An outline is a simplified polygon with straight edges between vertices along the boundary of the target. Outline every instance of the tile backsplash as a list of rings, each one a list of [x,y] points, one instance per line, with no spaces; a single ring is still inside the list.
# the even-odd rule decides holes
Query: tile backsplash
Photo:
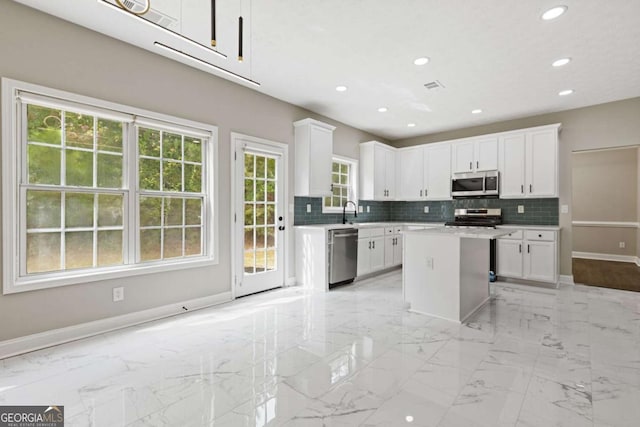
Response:
[[[443,222],[453,220],[455,208],[502,208],[503,224],[552,225],[559,225],[559,198],[546,198],[544,199],[459,199],[447,201],[415,201],[411,202],[397,201],[370,201],[361,200],[357,203],[364,208],[364,213],[358,213],[358,217],[354,219],[353,214],[347,213],[347,220],[355,222],[383,222],[387,221],[416,222]],[[302,197],[295,197],[294,208],[294,225],[300,225],[338,223],[342,221],[342,213],[322,214],[322,198]],[[518,213],[518,205],[524,206],[524,213]],[[311,212],[307,214],[307,204],[311,204]],[[424,213],[424,206],[429,206],[429,213]],[[368,205],[371,212],[365,212]]]

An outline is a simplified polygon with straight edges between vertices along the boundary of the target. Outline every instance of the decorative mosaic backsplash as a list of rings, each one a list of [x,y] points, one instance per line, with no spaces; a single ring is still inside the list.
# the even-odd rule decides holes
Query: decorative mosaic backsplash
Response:
[[[559,225],[559,198],[544,199],[459,199],[448,201],[418,201],[412,202],[394,201],[388,202],[359,200],[359,205],[364,207],[364,213],[358,213],[358,217],[354,218],[352,213],[347,213],[347,220],[355,222],[444,222],[453,220],[455,208],[502,208],[503,224],[551,225]],[[322,198],[295,197],[294,210],[294,225],[300,225],[338,223],[342,222],[342,214],[333,213],[327,214],[322,214]],[[516,211],[519,204],[524,206],[524,213],[520,214]],[[311,213],[306,213],[307,204],[311,204]],[[424,213],[424,206],[429,206],[429,213]],[[368,205],[370,212],[366,212]]]

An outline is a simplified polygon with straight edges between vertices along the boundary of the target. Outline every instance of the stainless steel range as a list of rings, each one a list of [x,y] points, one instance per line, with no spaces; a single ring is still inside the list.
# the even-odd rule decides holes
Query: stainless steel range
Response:
[[[445,226],[478,227],[489,227],[494,228],[502,223],[501,209],[499,208],[492,209],[486,208],[481,208],[477,209],[456,209],[455,212],[454,220],[445,223]]]
[[[479,209],[456,209],[454,219],[455,220],[445,223],[445,226],[452,227],[485,227],[496,228],[496,226],[502,224],[502,220],[501,209],[497,208],[493,209],[485,208]],[[489,273],[491,282],[495,280],[496,264],[496,242],[493,238],[490,242],[490,258]]]

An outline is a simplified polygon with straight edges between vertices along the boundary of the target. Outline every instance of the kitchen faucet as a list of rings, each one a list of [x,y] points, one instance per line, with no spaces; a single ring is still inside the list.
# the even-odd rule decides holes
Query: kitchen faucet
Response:
[[[352,201],[348,200],[344,203],[343,208],[343,214],[342,223],[345,224],[346,224],[346,208],[349,203],[353,204],[354,208],[354,217],[357,218],[357,207],[355,203]]]

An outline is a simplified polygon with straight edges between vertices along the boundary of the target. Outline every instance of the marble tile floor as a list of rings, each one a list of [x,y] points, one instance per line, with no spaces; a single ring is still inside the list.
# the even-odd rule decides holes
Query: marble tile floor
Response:
[[[407,312],[402,302],[400,272],[340,288],[326,294],[309,294],[298,288],[288,288],[252,296],[222,305],[126,329],[0,361],[0,405],[23,404],[64,404],[68,426],[302,426],[439,426],[443,427],[546,426],[640,426],[640,293],[570,285],[556,290],[500,283],[492,285],[493,300],[464,325]]]

